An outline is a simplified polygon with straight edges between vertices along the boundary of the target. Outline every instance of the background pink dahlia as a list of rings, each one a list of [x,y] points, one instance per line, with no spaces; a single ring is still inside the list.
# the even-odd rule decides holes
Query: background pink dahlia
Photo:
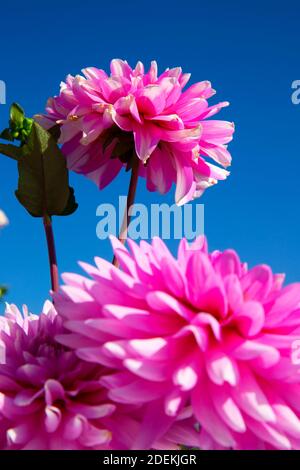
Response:
[[[139,61],[133,70],[126,61],[116,59],[111,62],[111,74],[107,75],[105,71],[92,67],[83,69],[83,76],[68,76],[65,83],[62,83],[59,96],[49,99],[46,108],[47,114],[36,118],[47,128],[59,123],[61,130],[60,141],[70,169],[88,176],[101,188],[105,187],[119,172],[124,165],[129,169],[140,161],[139,174],[147,179],[148,190],[166,193],[175,181],[177,185],[175,198],[178,205],[201,195],[206,188],[227,177],[227,171],[211,163],[216,162],[223,167],[230,166],[231,158],[226,146],[232,138],[234,128],[232,123],[218,120],[207,120],[230,103],[224,102],[209,107],[207,101],[215,92],[208,81],[199,82],[182,91],[190,79],[190,74],[184,74],[179,67],[167,70],[158,76],[156,62],[152,62],[149,71],[145,73],[143,64]]]
[[[106,391],[99,382],[100,376],[109,372],[104,367],[87,363],[81,360],[72,351],[56,342],[55,336],[63,333],[62,322],[51,303],[46,301],[42,315],[30,315],[25,307],[22,314],[14,305],[7,306],[5,317],[0,317],[0,441],[1,449],[94,449],[129,448],[138,428],[138,422],[135,418],[134,407],[117,406],[108,399]]]
[[[38,316],[29,314],[25,306],[22,313],[13,305],[7,306],[5,317],[0,317],[0,449],[10,450],[23,449],[75,450],[80,449],[131,449],[139,433],[142,420],[150,411],[139,405],[126,405],[114,403],[109,399],[104,383],[123,382],[120,374],[111,375],[111,370],[104,366],[86,362],[78,358],[73,351],[55,340],[65,332],[61,319],[50,302],[46,302],[42,314]],[[179,449],[179,444],[194,446],[198,441],[198,434],[194,427],[194,420],[191,409],[185,408],[171,427],[165,425],[165,431],[156,442],[152,441],[148,446],[158,449]],[[70,344],[76,347],[76,340],[68,338]]]
[[[138,245],[129,240],[130,251],[114,239],[114,250],[120,264],[120,270],[102,259],[95,258],[96,266],[82,265],[92,279],[70,274],[65,276],[65,283],[56,299],[57,307],[71,333],[61,339],[69,344],[75,343],[78,357],[120,370],[118,374],[103,379],[110,390],[109,397],[121,403],[148,403],[151,411],[144,419],[145,431],[140,434],[134,446],[142,448],[147,447],[148,441],[159,436],[186,406],[190,406],[194,417],[201,426],[201,435],[198,443],[201,448],[266,449],[300,449],[300,374],[291,360],[291,344],[300,335],[300,284],[293,284],[283,287],[283,276],[273,274],[269,266],[263,265],[248,269],[233,250],[209,253],[204,239],[200,238],[190,248],[185,240],[180,243],[178,257],[174,258],[161,240],[156,238],[149,244],[142,242]],[[151,426],[154,415],[156,420],[156,427]]]

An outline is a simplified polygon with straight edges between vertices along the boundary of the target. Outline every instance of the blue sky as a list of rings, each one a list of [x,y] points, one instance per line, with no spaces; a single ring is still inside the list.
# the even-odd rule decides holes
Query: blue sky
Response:
[[[209,79],[218,93],[212,100],[229,100],[232,106],[223,110],[220,118],[236,122],[235,139],[230,146],[233,157],[230,179],[205,192],[201,202],[205,204],[205,231],[212,249],[234,247],[248,264],[269,263],[276,272],[286,272],[288,281],[300,280],[300,233],[299,210],[300,188],[300,107],[291,103],[291,83],[300,78],[299,60],[300,38],[298,19],[300,11],[299,2],[285,2],[282,6],[273,2],[202,1],[152,0],[101,2],[95,0],[38,2],[34,0],[23,2],[1,4],[1,53],[0,78],[7,84],[7,105],[0,105],[0,128],[6,127],[9,104],[14,100],[25,106],[27,116],[42,111],[48,96],[58,93],[60,81],[69,73],[76,74],[84,67],[92,65],[107,69],[112,58],[124,58],[133,64],[140,59],[146,64],[154,58],[158,61],[160,70],[179,65],[192,74],[192,82]],[[27,303],[32,311],[37,312],[48,295],[49,285],[47,256],[41,220],[30,218],[14,197],[17,182],[17,174],[14,162],[0,156],[0,205],[10,218],[10,226],[0,234],[0,283],[5,283],[11,288],[7,300],[18,304]],[[77,175],[71,175],[71,183],[75,187],[79,208],[73,216],[54,219],[60,271],[79,271],[77,260],[92,261],[95,254],[110,259],[112,255],[108,241],[102,242],[96,238],[96,208],[101,202],[116,204],[118,193],[126,194],[128,179],[124,172],[108,188],[101,192],[89,181]],[[137,202],[173,202],[174,189],[164,198],[158,194],[148,194],[143,180],[138,187]],[[173,251],[178,242],[170,241],[169,245]]]

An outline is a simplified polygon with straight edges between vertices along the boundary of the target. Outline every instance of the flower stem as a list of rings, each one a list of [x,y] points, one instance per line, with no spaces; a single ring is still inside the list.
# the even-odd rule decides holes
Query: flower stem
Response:
[[[59,288],[59,276],[58,271],[56,254],[54,238],[51,219],[48,215],[44,215],[43,220],[46,237],[48,250],[49,260],[50,273],[51,281],[51,287],[53,292],[57,292]]]
[[[140,161],[137,157],[132,167],[131,175],[128,192],[126,206],[125,210],[122,224],[119,236],[119,241],[124,244],[125,244],[127,237],[129,224],[131,219],[130,210],[131,207],[134,203],[137,186],[139,173],[139,167]],[[112,262],[114,266],[118,267],[119,265],[118,261],[114,255],[113,261]]]

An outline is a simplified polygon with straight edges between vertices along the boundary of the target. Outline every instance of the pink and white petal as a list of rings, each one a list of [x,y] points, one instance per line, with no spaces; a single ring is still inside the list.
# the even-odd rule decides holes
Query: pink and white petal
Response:
[[[194,84],[190,87],[184,92],[183,92],[179,101],[181,103],[187,102],[192,99],[201,97],[202,98],[208,98],[214,94],[215,92],[211,87],[211,83],[208,81],[203,81],[195,84]]]
[[[220,387],[211,383],[210,386],[211,394],[214,406],[217,412],[223,421],[234,431],[238,433],[244,433],[246,430],[246,424],[242,414],[239,408],[234,401],[230,393],[230,389],[225,387]]]
[[[135,147],[137,155],[142,161],[144,164],[148,160],[152,153],[155,149],[160,139],[159,133],[157,127],[153,125],[149,124],[144,124],[146,125],[140,126],[135,125],[134,132]]]
[[[207,119],[213,116],[219,112],[223,107],[225,107],[229,106],[230,103],[228,101],[224,101],[210,107],[206,108],[206,110],[199,116],[198,117],[199,120]]]
[[[222,145],[209,145],[207,142],[203,141],[205,142],[201,142],[200,146],[201,154],[202,154],[211,158],[216,162],[225,167],[227,167],[231,165],[232,158],[231,155],[227,149],[226,146]]]
[[[226,382],[234,387],[238,384],[240,377],[238,366],[235,360],[226,355],[223,351],[216,349],[210,352],[207,352],[206,357],[206,369],[209,376],[212,382],[218,385],[222,385]]]
[[[176,188],[175,197],[175,201],[178,206],[181,206],[188,202],[192,200],[196,189],[196,183],[194,180],[194,174],[192,168],[177,156],[175,156],[175,160],[177,175]]]
[[[95,141],[101,134],[104,128],[102,120],[102,117],[98,114],[94,113],[96,114],[90,114],[86,116],[82,119],[82,137],[79,142],[83,145],[87,145]]]
[[[159,85],[147,85],[146,87],[142,88],[138,94],[136,99],[137,105],[139,112],[144,115],[151,116],[159,115],[165,108],[166,104],[165,93]]]
[[[249,416],[260,422],[265,422],[276,423],[276,417],[271,405],[268,400],[255,376],[251,373],[250,369],[245,366],[241,367],[240,364],[240,374],[242,378],[235,387],[232,388],[232,397],[240,408]]]
[[[243,336],[250,337],[255,336],[261,331],[264,326],[265,322],[265,313],[263,307],[260,302],[254,301],[249,301],[245,303],[235,312],[233,320],[237,327],[240,331]]]
[[[205,121],[201,121],[202,131],[201,139],[205,142],[211,143],[216,145],[217,144],[226,144],[232,140],[232,136],[234,132],[234,124],[231,122],[216,120],[211,120]]]
[[[127,62],[120,59],[114,59],[111,61],[110,68],[112,76],[125,77],[129,80],[132,73],[132,69]]]
[[[199,422],[201,427],[207,432],[212,435],[214,440],[219,444],[226,447],[234,447],[235,441],[233,436],[228,427],[219,416],[214,409],[211,399],[208,392],[208,385],[207,381],[198,384],[192,393],[192,404],[195,415]]]
[[[147,186],[148,190],[153,191],[159,191],[162,195],[169,191],[171,187],[173,182],[176,181],[176,173],[173,164],[172,157],[167,150],[162,148],[156,147],[152,153],[147,165]]]

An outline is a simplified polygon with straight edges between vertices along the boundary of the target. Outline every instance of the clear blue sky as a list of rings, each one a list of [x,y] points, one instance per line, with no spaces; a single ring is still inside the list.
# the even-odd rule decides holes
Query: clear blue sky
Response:
[[[111,58],[123,58],[134,64],[139,59],[147,64],[152,58],[158,61],[160,69],[179,65],[192,74],[192,81],[211,80],[218,93],[214,100],[229,100],[232,106],[222,111],[222,118],[236,122],[235,140],[230,146],[233,157],[232,173],[227,181],[207,191],[201,202],[205,203],[205,230],[212,249],[234,247],[250,265],[262,262],[271,264],[275,272],[286,272],[288,281],[300,280],[300,231],[299,210],[300,188],[300,107],[291,103],[291,82],[300,78],[299,57],[300,51],[299,2],[234,1],[168,0],[103,2],[94,0],[72,0],[44,2],[30,0],[23,2],[16,1],[1,5],[1,50],[0,79],[7,83],[7,105],[0,105],[0,128],[6,127],[8,106],[13,101],[19,101],[30,115],[42,111],[47,97],[58,92],[60,82],[69,73],[76,74],[84,67],[92,65],[107,69]],[[27,303],[33,311],[38,311],[48,294],[49,287],[47,257],[41,220],[30,218],[14,197],[17,182],[17,174],[14,162],[0,156],[0,205],[10,217],[10,226],[0,234],[0,281],[10,286],[8,300],[18,304]],[[111,259],[110,245],[96,238],[96,207],[102,202],[116,202],[118,192],[126,193],[128,175],[122,174],[106,190],[99,192],[94,184],[82,177],[73,174],[71,178],[80,207],[74,216],[54,219],[60,271],[79,271],[77,260],[91,261],[96,254]],[[147,194],[143,180],[139,186],[137,201],[173,202],[174,190],[164,199],[158,194]],[[178,242],[170,241],[169,245],[173,251]]]

